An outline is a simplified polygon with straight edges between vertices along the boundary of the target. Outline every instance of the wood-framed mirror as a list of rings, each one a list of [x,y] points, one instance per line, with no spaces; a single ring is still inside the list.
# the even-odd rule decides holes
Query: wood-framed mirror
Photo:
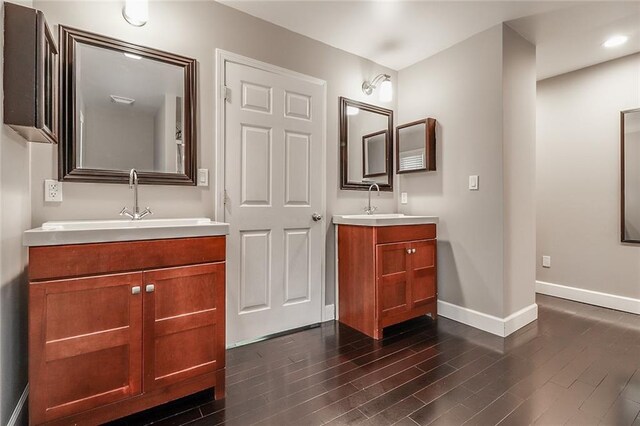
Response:
[[[59,145],[59,179],[64,181],[83,182],[128,183],[130,169],[136,168],[141,184],[196,185],[197,164],[196,113],[196,60],[73,28],[60,26],[59,30],[61,79],[61,141]]]
[[[436,170],[436,120],[432,118],[427,118],[404,124],[396,127],[396,169],[399,174]]]
[[[621,142],[621,242],[628,243],[640,244],[640,108],[623,111],[620,114]]]
[[[339,97],[340,142],[340,190],[367,190],[372,183],[377,183],[381,191],[393,191],[393,111],[385,108],[349,99],[344,97]]]

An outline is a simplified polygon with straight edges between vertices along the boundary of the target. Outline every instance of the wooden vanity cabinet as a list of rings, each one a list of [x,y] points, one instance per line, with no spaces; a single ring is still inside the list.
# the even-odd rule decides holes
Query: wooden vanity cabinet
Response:
[[[180,239],[38,247],[30,247],[29,332],[30,424],[99,424],[212,387],[216,398],[224,397],[225,333],[225,236]],[[62,257],[65,263],[53,263]]]
[[[381,339],[383,328],[395,324],[429,313],[435,319],[437,312],[437,245],[435,224],[376,227],[345,225],[338,225],[339,310],[339,321],[376,339]]]

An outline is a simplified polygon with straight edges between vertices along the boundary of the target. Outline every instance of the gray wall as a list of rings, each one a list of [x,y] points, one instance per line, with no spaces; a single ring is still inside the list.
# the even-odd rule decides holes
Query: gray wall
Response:
[[[640,299],[640,246],[620,244],[620,142],[619,111],[640,107],[640,53],[538,82],[537,127],[537,280]],[[552,267],[548,269],[541,267],[541,255],[552,255]]]
[[[397,82],[397,73],[372,62],[294,33],[215,2],[151,2],[150,7],[150,20],[144,27],[136,28],[127,24],[122,17],[122,2],[36,1],[35,5],[44,12],[51,25],[62,23],[102,34],[196,58],[199,63],[199,142],[198,147],[199,167],[210,169],[210,188],[194,188],[162,186],[142,187],[140,193],[141,203],[154,209],[154,217],[203,216],[214,217],[215,138],[214,81],[215,48],[220,48],[316,77],[327,80],[327,218],[325,225],[331,228],[329,219],[333,213],[346,213],[360,211],[366,204],[366,193],[357,191],[339,191],[338,110],[338,97],[342,96],[377,104],[377,97],[365,97],[361,90],[363,80],[381,73],[391,74],[393,82]],[[33,147],[33,221],[35,226],[47,220],[103,218],[115,218],[123,205],[130,203],[131,194],[126,185],[110,185],[71,183],[63,183],[64,201],[60,204],[43,204],[42,180],[56,176],[56,148],[49,146]],[[334,246],[333,229],[327,229],[327,281],[328,303],[334,303]],[[382,211],[392,212],[396,202],[392,193],[384,193],[375,201]],[[395,110],[395,101],[380,105]]]
[[[409,204],[398,206],[402,212],[413,214],[433,214],[441,217],[438,237],[439,299],[453,304],[502,318],[534,302],[533,242],[535,226],[532,213],[524,213],[515,205],[520,202],[533,211],[533,156],[527,157],[534,151],[535,71],[535,49],[506,26],[498,25],[399,72],[399,124],[427,117],[437,117],[437,172],[400,175],[398,192],[408,192]],[[480,175],[480,191],[468,191],[468,175]],[[524,168],[524,175],[507,184],[505,179],[515,177],[516,171],[509,161],[515,161]],[[526,268],[518,270],[514,259],[521,254]],[[515,239],[521,231],[526,239],[519,245]]]
[[[8,127],[1,124],[0,140],[0,318],[0,424],[6,425],[27,383],[27,316],[26,303],[27,293],[26,278],[27,251],[22,246],[22,232],[31,226],[31,207],[29,174],[30,164],[30,145]],[[4,19],[2,14],[0,21],[0,38],[2,40]],[[0,122],[3,122],[2,112],[0,107]],[[0,63],[2,58],[3,49],[0,49]],[[27,5],[31,2],[20,2]]]

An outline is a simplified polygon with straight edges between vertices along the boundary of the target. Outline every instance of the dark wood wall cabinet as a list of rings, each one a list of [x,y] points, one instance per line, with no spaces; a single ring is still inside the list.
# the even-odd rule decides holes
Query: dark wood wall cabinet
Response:
[[[395,324],[423,315],[430,314],[435,319],[437,314],[436,231],[436,224],[404,225],[379,227],[338,225],[339,298],[339,321],[376,339],[382,339],[383,328]]]
[[[209,388],[215,388],[215,399],[224,397],[225,335],[225,237],[202,237],[121,243],[108,243],[36,247],[30,247],[29,322],[29,411],[31,424],[100,424]],[[173,256],[176,246],[181,249],[177,256]]]
[[[41,11],[9,3],[4,3],[4,75],[3,79],[4,95],[4,123],[8,125],[28,141],[46,143],[58,143],[58,52],[55,41]]]

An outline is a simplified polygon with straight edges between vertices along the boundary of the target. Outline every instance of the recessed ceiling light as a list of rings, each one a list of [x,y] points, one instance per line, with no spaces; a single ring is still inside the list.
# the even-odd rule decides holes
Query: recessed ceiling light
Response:
[[[135,99],[120,96],[114,95],[110,95],[111,101],[115,103],[127,105],[132,105],[135,101]]]
[[[603,46],[608,48],[620,46],[628,41],[628,37],[623,35],[617,35],[611,37],[604,42]]]
[[[133,59],[139,60],[142,59],[142,56],[130,53],[124,53],[124,56],[128,58]]]

